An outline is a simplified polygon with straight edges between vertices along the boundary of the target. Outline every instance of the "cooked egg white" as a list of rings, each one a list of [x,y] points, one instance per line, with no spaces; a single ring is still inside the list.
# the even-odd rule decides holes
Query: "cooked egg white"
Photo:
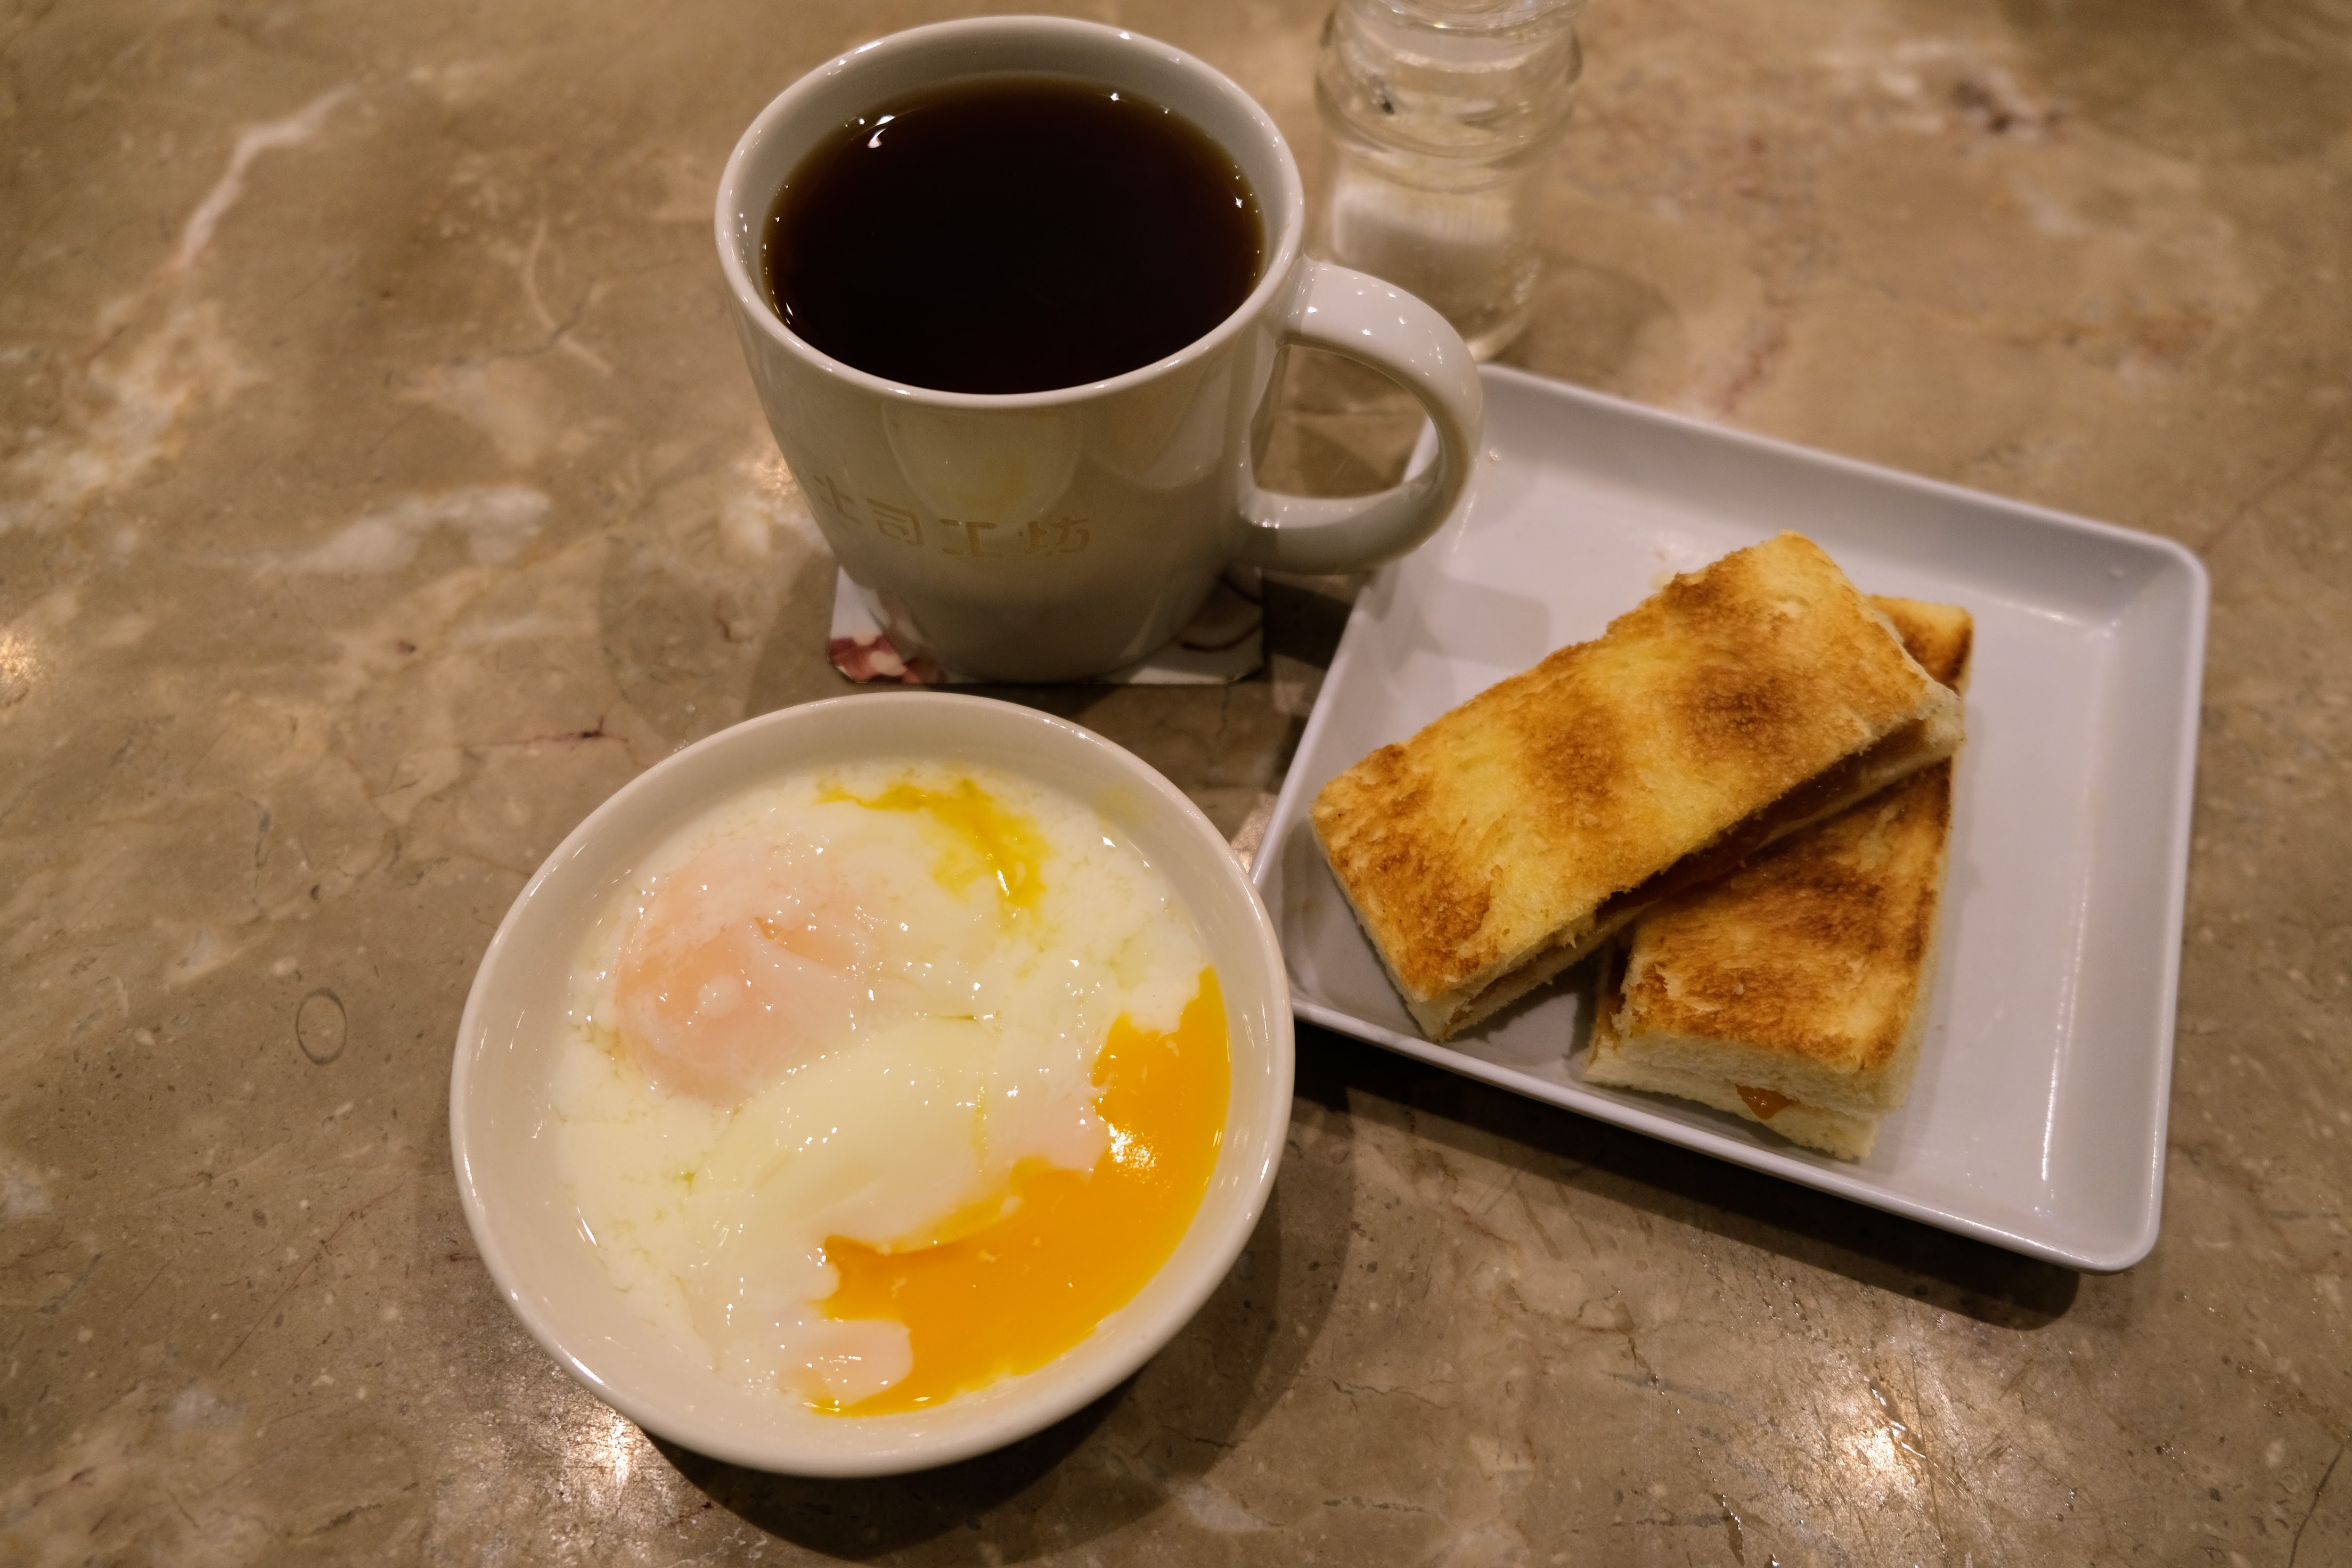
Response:
[[[589,1239],[635,1308],[726,1375],[837,1412],[913,1408],[1050,1361],[1129,1298],[1172,1249],[1201,1199],[1222,1130],[1229,1075],[1222,1002],[1190,921],[1163,878],[1080,803],[1009,775],[911,764],[870,764],[790,776],[717,807],[650,854],[600,923],[575,970],[553,1100],[559,1161]]]

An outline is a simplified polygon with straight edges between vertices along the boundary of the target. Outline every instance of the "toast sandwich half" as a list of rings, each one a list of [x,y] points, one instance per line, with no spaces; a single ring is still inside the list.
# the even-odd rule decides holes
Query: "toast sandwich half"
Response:
[[[1650,904],[1675,890],[1719,877],[1761,847],[1952,753],[1961,738],[1960,700],[1907,655],[1890,626],[1816,544],[1786,533],[1673,580],[1590,642],[1566,647],[1444,714],[1407,741],[1378,749],[1321,789],[1309,816],[1339,883],[1422,1031],[1439,1041],[1475,1025],[1591,952]]]
[[[1716,1106],[1843,1159],[1867,1156],[1883,1119],[1903,1104],[1916,1067],[1933,984],[1941,897],[1948,853],[1954,760],[1947,759],[1761,852],[1727,878],[1653,907],[1617,939],[1582,1075],[1587,1082],[1666,1093]],[[1957,691],[1964,686],[1973,631],[1968,612],[1950,606],[1878,599],[1920,665]]]

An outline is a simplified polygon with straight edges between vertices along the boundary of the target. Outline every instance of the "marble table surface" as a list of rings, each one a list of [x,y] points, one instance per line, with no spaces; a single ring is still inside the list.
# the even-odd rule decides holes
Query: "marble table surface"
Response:
[[[16,0],[0,11],[0,1561],[30,1563],[1381,1563],[2317,1564],[2352,1563],[2352,11],[2343,0],[1594,0],[1580,115],[1545,174],[1541,297],[1514,363],[1652,404],[2169,536],[2202,555],[2215,591],[2161,1241],[2137,1268],[2102,1278],[2021,1259],[1303,1030],[1290,1153],[1250,1250],[1196,1321],[1130,1384],[1034,1440],[940,1473],[849,1485],[757,1476],[650,1438],[576,1386],[525,1337],[491,1287],[457,1209],[443,1107],[457,1013],[489,931],[536,862],[596,801],[678,745],[750,714],[846,689],[820,657],[833,570],[769,440],[724,318],[708,210],[725,152],[774,90],[841,47],[954,10],[942,0],[351,5]],[[1347,585],[1279,595],[1266,674],[1226,689],[1072,689],[1026,694],[1141,752],[1246,846],[1311,705]],[[1076,7],[1191,48],[1258,94],[1322,177],[1310,84],[1318,0],[1099,0]],[[1413,421],[1391,393],[1306,364],[1291,379],[1265,460],[1294,482],[1345,491],[1393,471]]]

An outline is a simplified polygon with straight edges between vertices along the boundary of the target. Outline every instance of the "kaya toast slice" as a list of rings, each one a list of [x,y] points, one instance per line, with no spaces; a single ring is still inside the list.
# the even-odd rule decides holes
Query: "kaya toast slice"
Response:
[[[1954,760],[1947,759],[1763,851],[1727,878],[1653,907],[1617,939],[1583,1071],[1585,1082],[1673,1094],[1727,1110],[1838,1157],[1859,1160],[1871,1151],[1882,1119],[1904,1103],[1915,1068],[1931,994],[1949,837]],[[1877,599],[1916,660],[1943,683],[1964,689],[1973,632],[1969,613],[1954,606]]]
[[[1953,752],[1960,737],[1959,700],[1906,655],[1886,623],[1816,544],[1791,532],[1676,577],[1590,642],[1569,646],[1455,708],[1405,742],[1381,748],[1328,783],[1310,809],[1315,832],[1340,887],[1423,1032],[1441,1041],[1493,1013],[1585,956],[1658,897],[1719,874],[1761,847]]]

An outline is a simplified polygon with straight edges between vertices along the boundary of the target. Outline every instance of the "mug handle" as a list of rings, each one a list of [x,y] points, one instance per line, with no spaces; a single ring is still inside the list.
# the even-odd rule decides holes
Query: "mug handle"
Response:
[[[1397,486],[1371,495],[1339,499],[1303,497],[1264,489],[1245,475],[1241,496],[1243,535],[1238,560],[1283,574],[1331,574],[1366,570],[1404,554],[1432,535],[1449,517],[1465,485],[1482,426],[1484,392],[1474,356],[1454,328],[1429,305],[1388,282],[1341,266],[1304,258],[1304,274],[1278,331],[1285,342],[1339,353],[1391,376],[1416,395],[1435,427],[1439,448],[1434,462]]]

